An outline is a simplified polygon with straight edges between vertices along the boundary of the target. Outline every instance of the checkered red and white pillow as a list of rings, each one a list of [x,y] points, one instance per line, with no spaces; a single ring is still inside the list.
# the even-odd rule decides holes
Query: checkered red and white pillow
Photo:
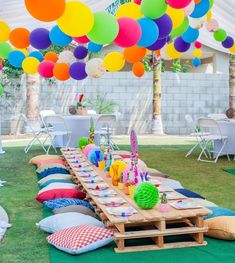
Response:
[[[64,229],[53,234],[47,237],[47,241],[59,249],[68,253],[73,254],[79,254],[87,252],[98,248],[108,244],[113,240],[113,233],[111,230],[99,227],[88,225],[81,225],[83,226],[78,226]]]

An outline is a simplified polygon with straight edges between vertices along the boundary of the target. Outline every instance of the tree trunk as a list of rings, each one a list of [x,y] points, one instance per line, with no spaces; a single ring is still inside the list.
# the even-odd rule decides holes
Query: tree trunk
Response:
[[[154,52],[152,52],[152,61],[153,81],[153,118],[152,133],[158,135],[162,135],[164,134],[163,130],[161,112],[161,58],[156,56]]]
[[[229,107],[235,109],[235,56],[233,55],[231,55],[230,62],[229,73],[230,71],[229,82]]]

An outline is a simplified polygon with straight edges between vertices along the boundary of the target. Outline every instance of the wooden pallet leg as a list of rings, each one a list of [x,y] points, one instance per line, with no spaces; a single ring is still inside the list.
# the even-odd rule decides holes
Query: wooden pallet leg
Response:
[[[204,233],[196,233],[191,235],[199,244],[203,244],[204,242]],[[204,227],[204,222],[203,218],[198,216],[199,217],[195,217],[195,219],[193,221],[196,226],[200,228]]]
[[[164,237],[162,236],[157,236],[159,237],[154,237],[153,240],[157,245],[160,249],[161,248],[164,246]],[[156,228],[161,231],[165,230],[166,228],[166,226],[165,221],[159,221],[155,223]]]
[[[117,245],[117,249],[114,250],[118,251],[123,251],[125,248],[125,240],[123,239],[120,239],[116,240]],[[125,225],[123,224],[115,224],[115,226],[121,234],[125,234]]]

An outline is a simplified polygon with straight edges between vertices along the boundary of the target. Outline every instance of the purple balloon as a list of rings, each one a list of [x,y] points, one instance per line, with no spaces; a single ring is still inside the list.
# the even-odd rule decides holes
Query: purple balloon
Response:
[[[74,52],[74,56],[78,59],[83,59],[87,56],[88,52],[87,48],[83,46],[79,46],[75,48]]]
[[[157,25],[159,29],[159,35],[158,39],[166,38],[170,33],[172,29],[173,24],[171,18],[166,14],[165,14],[159,18],[154,20]]]
[[[35,48],[38,49],[47,49],[51,44],[51,42],[49,36],[50,31],[44,28],[39,28],[32,31],[29,37],[31,45]]]
[[[174,46],[177,51],[182,53],[187,51],[190,47],[191,45],[183,40],[181,37],[179,37],[175,40],[174,45]]]
[[[227,36],[227,38],[222,42],[222,46],[225,48],[231,48],[233,46],[234,42],[233,38],[229,36]]]
[[[70,68],[69,72],[71,77],[76,80],[82,80],[86,78],[87,76],[87,74],[85,70],[86,64],[83,62],[77,62],[73,63],[70,67]]]
[[[161,49],[166,43],[167,41],[167,36],[166,38],[160,39],[159,39],[152,45],[146,48],[153,51]]]

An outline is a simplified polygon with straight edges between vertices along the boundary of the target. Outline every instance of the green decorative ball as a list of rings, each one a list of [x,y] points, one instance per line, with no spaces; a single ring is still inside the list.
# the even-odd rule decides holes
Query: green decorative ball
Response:
[[[226,31],[220,28],[219,30],[218,28],[218,30],[214,32],[214,39],[219,42],[222,42],[226,39],[227,35]]]
[[[135,202],[139,208],[147,210],[147,209],[151,209],[156,205],[159,200],[159,192],[157,188],[152,184],[148,182],[144,182],[139,184],[138,184],[134,192],[134,200]]]
[[[88,138],[86,137],[82,137],[78,140],[77,144],[77,148],[78,147],[81,149],[89,144]]]

